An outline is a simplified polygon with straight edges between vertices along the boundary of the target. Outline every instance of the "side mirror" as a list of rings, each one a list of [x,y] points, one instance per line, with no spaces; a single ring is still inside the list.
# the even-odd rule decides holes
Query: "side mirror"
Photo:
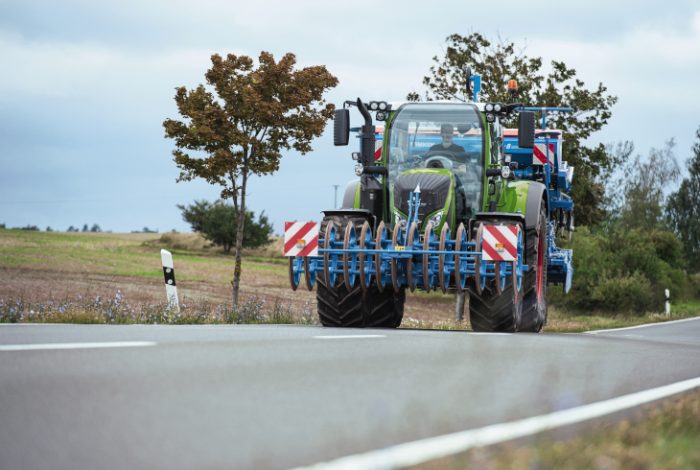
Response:
[[[350,126],[350,115],[348,109],[336,109],[334,119],[334,146],[343,146],[348,145]]]
[[[535,116],[534,112],[526,111],[521,111],[519,114],[518,139],[518,146],[521,148],[534,148],[535,128]]]

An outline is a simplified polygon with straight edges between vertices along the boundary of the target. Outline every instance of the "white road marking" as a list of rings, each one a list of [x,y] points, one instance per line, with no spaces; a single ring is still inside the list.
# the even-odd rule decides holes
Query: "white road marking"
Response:
[[[318,335],[313,338],[320,339],[351,339],[374,338],[385,338],[387,335],[369,334],[365,335]]]
[[[432,460],[467,451],[472,448],[492,445],[535,434],[548,430],[589,420],[631,408],[700,387],[700,377],[695,378],[582,406],[524,419],[415,441],[361,454],[352,455],[328,462],[316,464],[305,468],[330,470],[343,469],[381,469],[405,467],[419,464]]]
[[[695,317],[691,318],[688,318],[661,322],[657,322],[638,325],[634,326],[617,328],[600,330],[594,330],[583,332],[586,334],[598,334],[610,332],[614,332],[635,329],[648,327],[655,326],[659,326],[678,323],[686,322],[691,321],[696,321],[700,320],[700,317]]]
[[[122,342],[95,342],[73,343],[58,343],[28,344],[0,345],[0,351],[21,351],[44,350],[56,350],[79,349],[108,348],[141,347],[154,346],[158,343],[148,341],[126,341]]]

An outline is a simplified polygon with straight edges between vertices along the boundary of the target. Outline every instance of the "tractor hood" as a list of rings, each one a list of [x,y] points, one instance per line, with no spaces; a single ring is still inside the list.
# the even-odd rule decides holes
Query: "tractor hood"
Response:
[[[410,194],[418,187],[420,188],[420,202],[418,213],[420,228],[423,229],[428,221],[432,220],[436,231],[440,230],[444,221],[454,213],[454,176],[449,169],[421,169],[408,170],[398,176],[392,189],[392,209],[395,224],[400,219],[407,220],[409,213]]]

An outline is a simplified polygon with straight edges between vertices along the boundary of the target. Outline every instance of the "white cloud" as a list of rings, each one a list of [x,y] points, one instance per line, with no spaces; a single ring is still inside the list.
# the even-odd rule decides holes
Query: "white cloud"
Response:
[[[689,86],[700,73],[700,10],[691,17],[686,25],[680,25],[676,30],[662,29],[655,29],[651,26],[637,27],[612,40],[605,42],[535,38],[529,41],[529,51],[549,59],[563,59],[570,66],[574,66],[582,77],[591,84],[601,81],[605,83],[613,94],[620,95],[627,101],[675,100],[677,105],[690,104],[687,99],[680,98],[693,96],[692,90],[679,90],[678,86]],[[692,105],[695,107],[700,103],[696,100]]]

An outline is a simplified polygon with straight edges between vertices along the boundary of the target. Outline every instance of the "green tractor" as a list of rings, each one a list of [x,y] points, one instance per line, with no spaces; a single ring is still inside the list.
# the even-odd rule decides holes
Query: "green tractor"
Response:
[[[334,145],[347,145],[351,129],[358,133],[361,151],[353,153],[358,179],[347,184],[341,209],[325,211],[321,223],[288,222],[285,226],[285,253],[289,258],[290,281],[295,290],[303,277],[308,289],[317,286],[318,314],[324,327],[398,327],[402,320],[407,289],[455,293],[461,301],[468,292],[470,322],[474,331],[539,332],[547,321],[547,284],[562,284],[566,293],[570,288],[573,274],[572,252],[555,246],[555,232],[562,230],[573,231],[573,202],[569,196],[573,170],[561,158],[562,131],[546,129],[547,113],[571,111],[567,108],[529,108],[520,103],[478,103],[480,77],[471,75],[468,86],[473,102],[412,102],[400,103],[348,101],[335,113]],[[350,129],[350,106],[356,106],[365,121],[361,128]],[[518,129],[504,129],[500,121],[517,115]],[[535,115],[541,113],[542,129],[536,129]],[[371,116],[385,125],[378,131]]]

